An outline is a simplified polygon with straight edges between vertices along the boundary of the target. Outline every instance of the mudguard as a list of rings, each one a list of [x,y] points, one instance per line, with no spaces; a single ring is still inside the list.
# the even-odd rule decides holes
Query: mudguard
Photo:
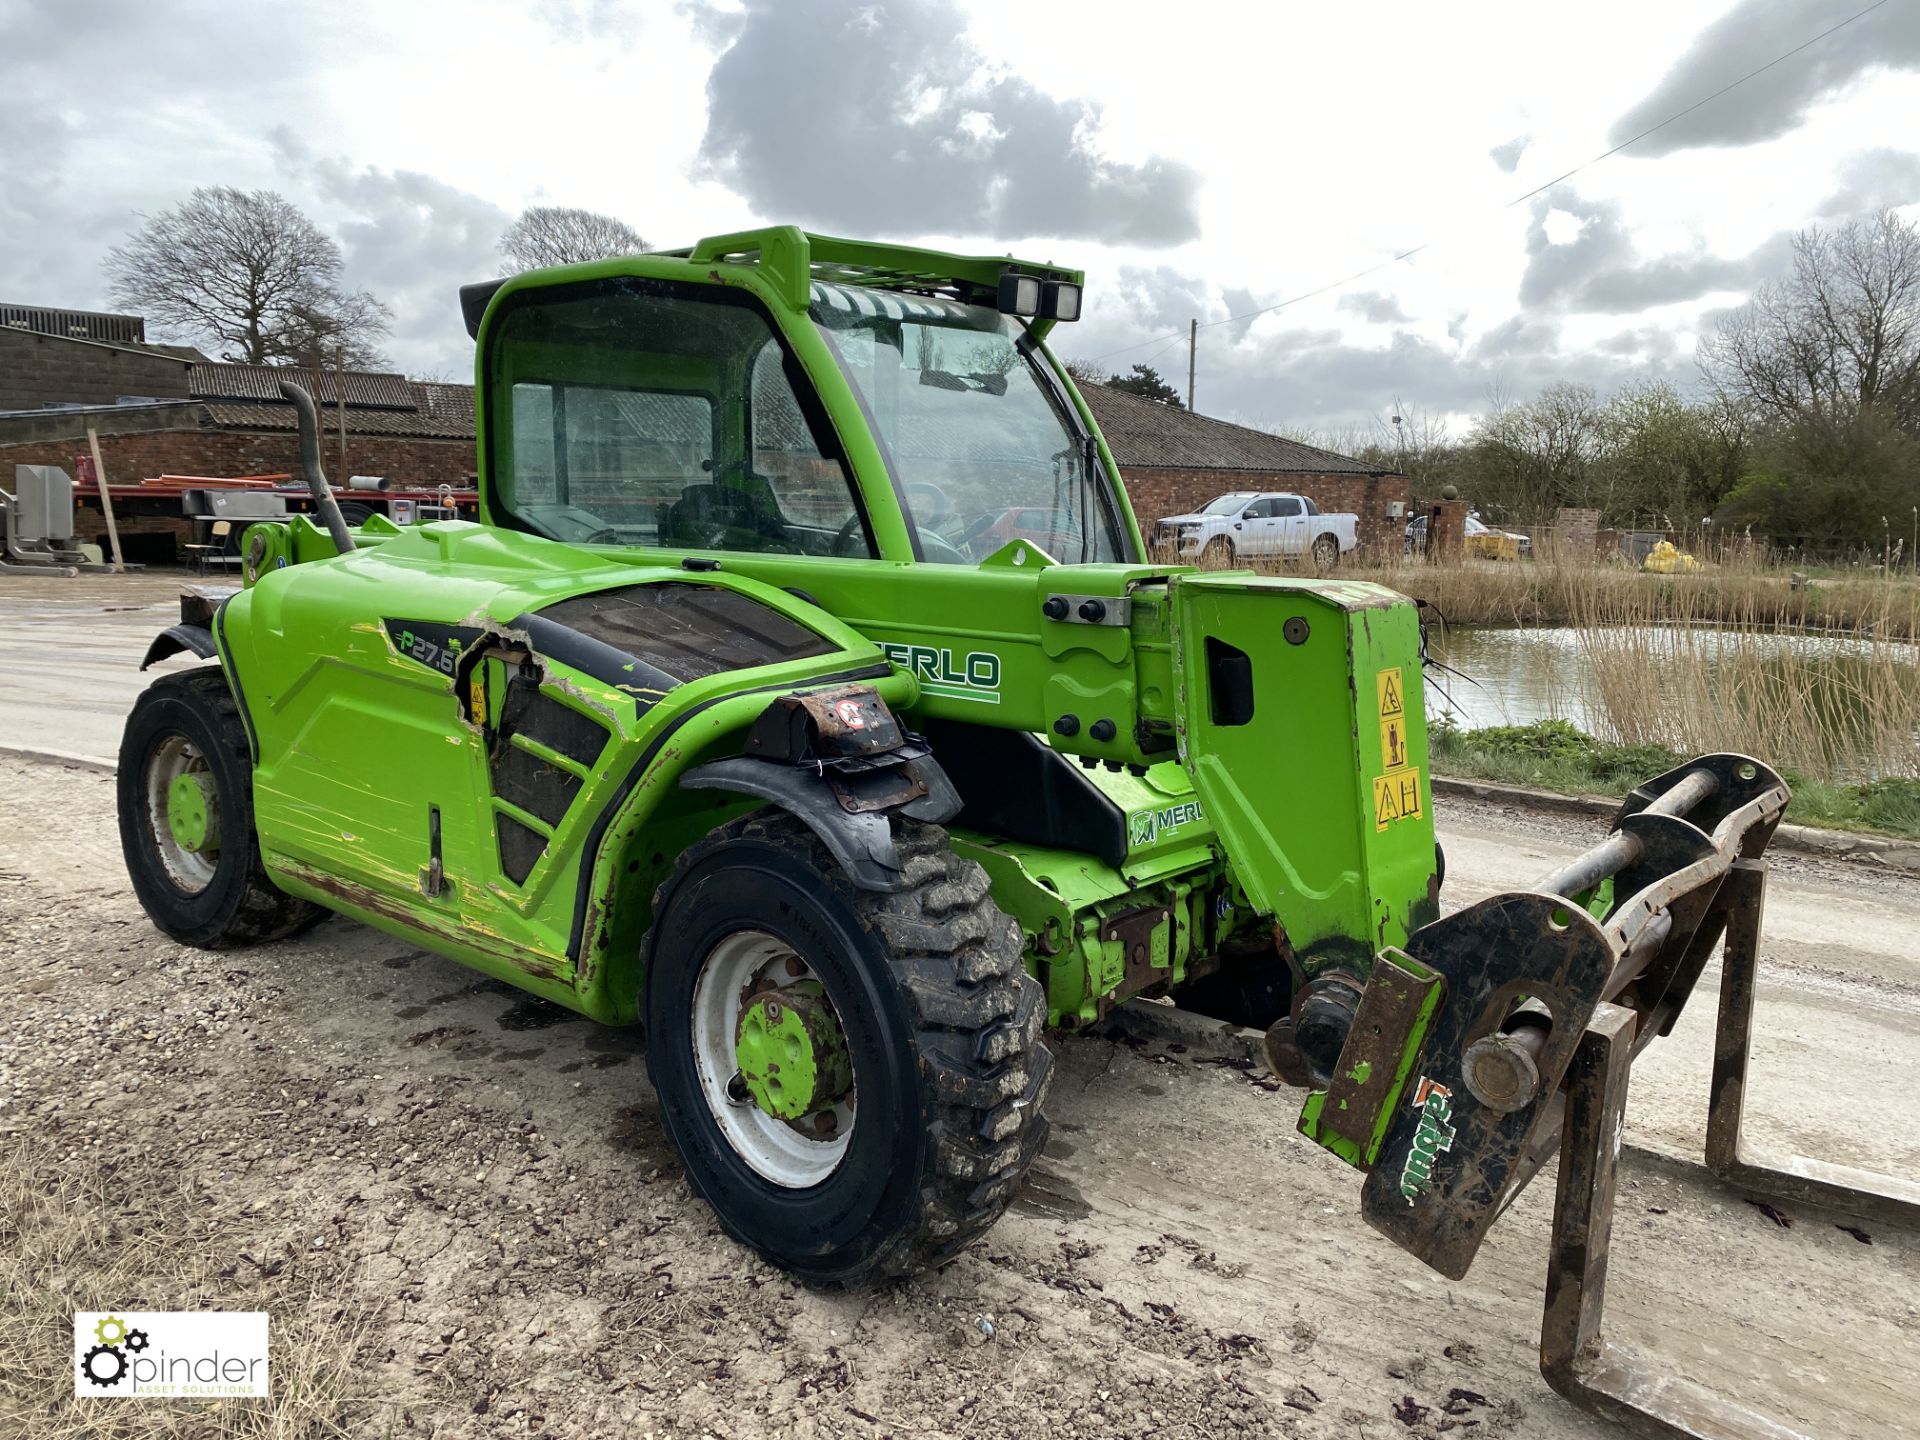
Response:
[[[184,651],[190,652],[200,659],[211,658],[217,653],[211,626],[183,623],[162,631],[151,643],[138,668],[143,671],[158,661]]]
[[[182,652],[190,652],[200,659],[212,658],[218,652],[212,627],[216,611],[236,590],[226,586],[213,587],[191,586],[182,590],[180,598],[181,622],[156,635],[138,667],[142,672],[158,661]]]
[[[896,813],[931,823],[945,823],[961,811],[960,796],[921,738],[904,731],[883,700],[869,685],[854,684],[781,696],[764,709],[747,735],[746,754],[709,762],[681,775],[681,788],[723,790],[766,800],[795,815],[813,831],[859,888],[885,892],[905,889],[907,884],[887,816]]]

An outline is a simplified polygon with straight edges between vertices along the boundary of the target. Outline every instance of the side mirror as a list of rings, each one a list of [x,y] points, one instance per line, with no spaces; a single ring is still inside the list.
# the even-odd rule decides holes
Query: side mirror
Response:
[[[1253,509],[1249,508],[1243,512],[1241,518],[1248,519],[1257,518]]]

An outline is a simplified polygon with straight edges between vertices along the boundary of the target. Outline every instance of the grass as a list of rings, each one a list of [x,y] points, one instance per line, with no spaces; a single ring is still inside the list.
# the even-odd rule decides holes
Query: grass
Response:
[[[1649,575],[1621,561],[1546,556],[1521,562],[1474,560],[1437,563],[1378,549],[1341,563],[1333,578],[1375,581],[1434,606],[1450,624],[1474,626],[1572,625],[1597,612],[1630,612],[1659,619],[1734,622],[1745,616],[1764,616],[1770,624],[1786,628],[1873,634],[1883,639],[1920,638],[1920,577],[1874,565],[1836,566],[1811,571],[1775,561],[1761,550],[1738,550],[1690,575]],[[1262,561],[1253,567],[1275,574],[1311,574],[1305,561]]]
[[[1526,786],[1564,793],[1620,798],[1638,784],[1683,763],[1688,757],[1656,743],[1623,744],[1594,738],[1564,721],[1554,720],[1525,725],[1466,730],[1442,721],[1430,729],[1430,758],[1436,774]],[[1787,817],[1796,823],[1920,840],[1920,778],[1900,777],[1857,783],[1838,783],[1813,779],[1788,769],[1782,771],[1794,793]]]
[[[343,1410],[364,1324],[316,1283],[237,1294],[231,1271],[216,1270],[216,1257],[235,1255],[259,1238],[224,1233],[206,1221],[206,1198],[159,1158],[118,1166],[81,1157],[58,1160],[49,1145],[0,1155],[0,1433],[49,1440],[198,1440],[202,1437],[272,1437],[276,1440],[319,1440],[352,1432]],[[73,1316],[77,1310],[267,1309],[270,1313],[271,1396],[256,1399],[76,1400],[72,1354]]]

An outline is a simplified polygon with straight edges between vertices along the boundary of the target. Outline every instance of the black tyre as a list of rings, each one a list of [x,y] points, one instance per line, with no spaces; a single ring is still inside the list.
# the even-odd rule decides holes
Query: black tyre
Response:
[[[355,528],[362,526],[376,513],[372,506],[364,502],[349,500],[337,502],[344,523]]]
[[[1336,568],[1340,557],[1339,541],[1333,534],[1322,534],[1315,539],[1311,548],[1311,555],[1314,566],[1318,571],[1327,572]]]
[[[126,724],[117,770],[118,821],[125,859],[136,895],[153,923],[175,941],[203,948],[244,946],[283,938],[324,918],[326,910],[278,890],[264,873],[254,832],[249,747],[239,710],[220,667],[208,666],[160,678],[139,697]]]
[[[1202,567],[1221,569],[1231,569],[1237,562],[1237,553],[1232,541],[1224,536],[1215,536],[1207,542],[1202,551],[1201,560]]]
[[[992,903],[983,869],[954,855],[941,828],[894,820],[909,888],[889,895],[855,890],[806,826],[782,812],[762,811],[717,830],[684,854],[657,896],[644,1009],[649,1067],[667,1128],[693,1184],[734,1237],[806,1281],[847,1284],[941,1265],[997,1220],[1048,1134],[1042,1108],[1053,1059],[1039,1038],[1046,1011],[1041,987],[1023,971],[1018,926]],[[799,1006],[808,1035],[832,1032],[843,1048],[808,1043],[805,1074],[824,1077],[843,1061],[838,1087],[809,1091],[811,1110],[784,1118],[767,1107],[795,1098],[770,1092],[762,1038],[747,1034],[773,1011],[791,1017]]]

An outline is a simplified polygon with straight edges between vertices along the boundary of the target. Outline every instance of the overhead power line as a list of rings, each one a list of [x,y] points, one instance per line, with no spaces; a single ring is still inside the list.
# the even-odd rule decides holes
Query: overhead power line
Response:
[[[1501,214],[1553,188],[1718,99],[1886,5],[1890,0],[1875,1],[1794,47],[1621,142],[1497,207],[1488,216]],[[1390,267],[1430,248],[1438,240],[1430,239],[1345,276],[1285,300],[1238,315],[1198,323],[1197,329],[1245,322],[1305,302]],[[1175,331],[1089,358],[1090,364],[1191,333]]]

